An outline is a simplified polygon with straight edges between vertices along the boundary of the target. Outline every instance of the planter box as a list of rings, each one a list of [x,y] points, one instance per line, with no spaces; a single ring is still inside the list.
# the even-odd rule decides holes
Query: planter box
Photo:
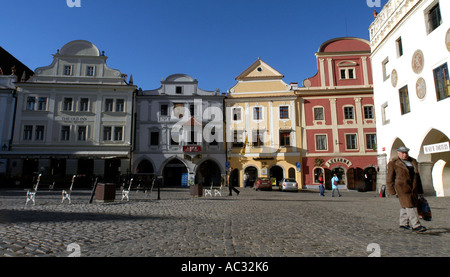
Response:
[[[202,197],[203,195],[203,186],[198,184],[195,184],[190,186],[190,195],[193,196]]]
[[[98,183],[95,192],[95,200],[101,202],[112,202],[115,200],[116,190],[116,184],[112,183]]]

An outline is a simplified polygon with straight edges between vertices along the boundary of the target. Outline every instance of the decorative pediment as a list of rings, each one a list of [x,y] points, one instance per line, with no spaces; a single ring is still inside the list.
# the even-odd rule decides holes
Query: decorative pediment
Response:
[[[270,66],[259,58],[257,58],[259,59],[255,62],[238,76],[237,75],[236,80],[262,79],[280,79],[284,78],[284,75],[283,75],[279,72]]]

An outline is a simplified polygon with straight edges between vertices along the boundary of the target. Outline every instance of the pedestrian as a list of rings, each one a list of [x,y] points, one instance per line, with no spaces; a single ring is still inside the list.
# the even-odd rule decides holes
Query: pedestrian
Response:
[[[397,157],[394,157],[388,164],[388,168],[386,184],[390,195],[396,195],[398,198],[401,206],[399,222],[400,224],[400,228],[404,230],[412,230],[415,232],[423,232],[427,230],[420,222],[417,208],[419,201],[419,195],[423,195],[423,189],[418,169],[418,161],[408,155],[410,149],[403,146],[397,149]]]
[[[237,171],[233,170],[233,168],[230,168],[229,186],[229,196],[232,196],[232,191],[236,191],[235,192],[238,196],[240,192],[234,187],[237,185],[238,181],[238,176]]]
[[[339,191],[338,187],[339,177],[338,179],[337,174],[333,174],[333,176],[331,180],[332,186],[332,197],[334,197],[334,192],[337,191],[339,197],[341,197],[342,196]]]
[[[244,187],[247,187],[248,183],[249,175],[247,172],[245,172],[244,177]]]
[[[319,183],[320,196],[325,196],[324,193],[325,193],[325,189],[324,182],[323,173],[320,174],[318,179]]]

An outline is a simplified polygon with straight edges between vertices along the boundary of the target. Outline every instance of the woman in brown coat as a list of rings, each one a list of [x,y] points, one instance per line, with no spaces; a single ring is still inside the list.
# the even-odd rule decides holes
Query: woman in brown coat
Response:
[[[423,189],[418,169],[418,165],[417,161],[408,155],[409,149],[405,147],[401,147],[397,149],[398,157],[393,158],[388,164],[387,185],[388,190],[391,195],[397,195],[399,199],[401,207],[400,214],[400,228],[405,229],[412,229],[416,232],[421,232],[426,231],[426,228],[421,225],[419,219],[417,208],[418,204],[418,198],[419,194],[423,194]]]

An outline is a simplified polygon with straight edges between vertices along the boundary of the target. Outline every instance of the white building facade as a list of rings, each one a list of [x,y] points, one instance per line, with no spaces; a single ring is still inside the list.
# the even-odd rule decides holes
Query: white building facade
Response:
[[[6,176],[7,174],[8,155],[10,148],[12,140],[14,119],[14,111],[16,104],[16,89],[14,83],[17,79],[17,76],[13,75],[0,75],[0,176]]]
[[[379,174],[378,188],[385,183],[387,162],[397,155],[396,148],[404,145],[411,149],[409,154],[418,160],[425,193],[431,195],[450,196],[450,151],[449,147],[450,125],[447,118],[450,108],[449,63],[450,49],[450,1],[444,0],[390,0],[376,17],[370,28],[374,89],[377,129],[377,141]]]
[[[88,177],[96,175],[102,177],[104,181],[116,182],[121,174],[125,174],[129,170],[132,144],[132,121],[135,86],[126,82],[121,72],[110,68],[106,64],[107,57],[90,41],[76,40],[65,45],[53,55],[53,62],[49,66],[37,68],[34,75],[27,82],[17,82],[17,105],[16,120],[11,155],[10,168],[12,176],[29,176],[37,172],[43,172],[43,178],[57,182],[74,174],[82,174]]]
[[[186,186],[189,179],[194,182],[220,185],[222,176],[225,172],[226,155],[223,140],[223,106],[224,96],[218,91],[206,91],[199,88],[197,80],[185,74],[174,74],[161,81],[161,87],[154,90],[140,91],[136,97],[137,120],[136,125],[136,145],[133,155],[133,174],[163,176],[164,185],[173,187]]]

